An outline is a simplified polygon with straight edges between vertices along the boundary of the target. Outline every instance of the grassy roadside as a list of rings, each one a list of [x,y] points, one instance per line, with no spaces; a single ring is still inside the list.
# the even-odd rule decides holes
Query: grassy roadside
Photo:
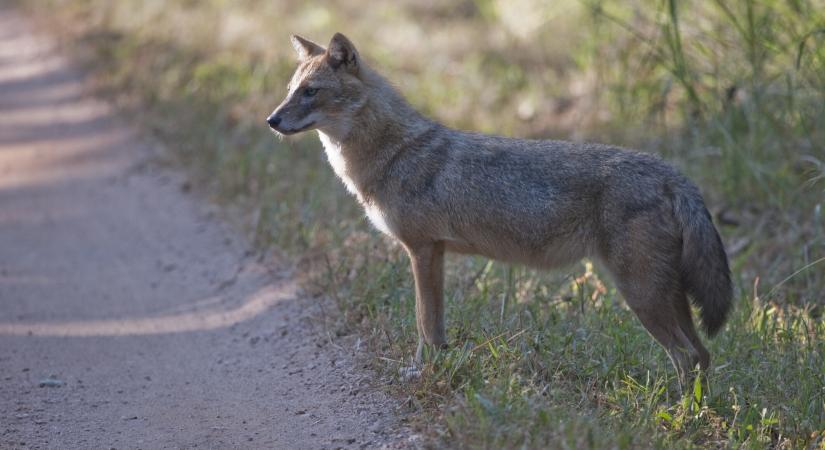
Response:
[[[330,324],[339,334],[357,332],[371,345],[376,370],[394,374],[415,347],[412,288],[408,264],[400,250],[371,230],[326,163],[315,136],[278,142],[263,126],[263,118],[280,100],[294,62],[287,38],[293,30],[321,39],[341,28],[418,106],[450,125],[518,135],[588,137],[634,145],[665,154],[699,182],[723,226],[737,281],[737,309],[725,332],[708,344],[717,364],[706,387],[683,399],[673,397],[670,363],[623,305],[613,288],[587,263],[551,275],[474,258],[450,258],[448,266],[449,333],[456,347],[431,356],[420,381],[396,388],[411,401],[434,446],[614,448],[663,447],[825,448],[825,325],[822,318],[825,242],[822,208],[825,179],[825,58],[822,9],[814,2],[737,2],[734,8],[720,2],[693,2],[692,15],[666,1],[647,13],[612,2],[561,2],[557,9],[537,7],[538,24],[517,23],[497,1],[420,6],[413,2],[377,3],[365,10],[352,3],[310,4],[295,2],[157,2],[76,0],[26,3],[55,21],[99,78],[101,88],[174,149],[217,197],[248,212],[248,227],[259,245],[280,248],[301,261],[310,275],[305,283],[335,300],[341,315]]]

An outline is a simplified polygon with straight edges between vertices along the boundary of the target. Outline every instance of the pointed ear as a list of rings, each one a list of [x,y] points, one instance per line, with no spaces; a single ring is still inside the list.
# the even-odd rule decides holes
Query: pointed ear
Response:
[[[326,52],[329,64],[335,69],[342,67],[353,73],[357,72],[360,63],[358,53],[351,41],[341,33],[336,33],[332,38]]]
[[[297,35],[292,35],[290,39],[293,46],[298,55],[298,59],[301,61],[308,59],[310,57],[325,53],[325,49],[319,45],[309,40]]]

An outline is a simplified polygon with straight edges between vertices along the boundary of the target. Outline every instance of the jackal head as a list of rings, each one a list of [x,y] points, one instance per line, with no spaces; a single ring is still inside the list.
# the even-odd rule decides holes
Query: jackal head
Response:
[[[365,103],[367,95],[359,75],[362,63],[355,47],[343,34],[335,33],[326,49],[315,43],[296,35],[291,36],[292,44],[298,55],[299,64],[289,83],[286,97],[267,119],[269,126],[278,133],[288,135],[312,129],[319,129],[331,135],[345,136],[348,132],[353,114]]]

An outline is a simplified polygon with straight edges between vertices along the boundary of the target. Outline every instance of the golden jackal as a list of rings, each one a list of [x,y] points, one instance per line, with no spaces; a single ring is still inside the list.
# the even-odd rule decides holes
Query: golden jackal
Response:
[[[266,120],[272,129],[286,135],[316,128],[334,171],[365,208],[367,216],[378,229],[399,241],[409,254],[416,285],[416,319],[419,336],[418,359],[424,345],[446,345],[443,294],[443,264],[445,251],[472,254],[543,268],[559,267],[588,256],[608,267],[627,303],[650,333],[667,351],[682,381],[694,367],[708,368],[710,357],[694,328],[688,296],[701,311],[702,323],[709,336],[720,330],[731,307],[732,287],[726,253],[697,187],[666,163],[654,156],[604,145],[545,140],[512,139],[451,129],[421,115],[381,76],[366,64],[351,42],[337,33],[326,48],[296,35],[291,38],[300,62],[289,84],[287,97]]]

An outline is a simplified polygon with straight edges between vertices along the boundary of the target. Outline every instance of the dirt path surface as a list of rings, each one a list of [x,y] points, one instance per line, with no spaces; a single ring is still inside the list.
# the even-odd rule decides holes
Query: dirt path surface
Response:
[[[366,448],[400,446],[393,401],[367,387],[370,379],[353,364],[353,348],[326,341],[313,323],[313,300],[302,300],[288,274],[261,265],[238,234],[215,218],[215,210],[189,193],[182,176],[153,165],[153,148],[139,139],[126,117],[115,118],[109,105],[89,97],[82,78],[67,65],[54,43],[10,9],[0,8],[0,448]]]

